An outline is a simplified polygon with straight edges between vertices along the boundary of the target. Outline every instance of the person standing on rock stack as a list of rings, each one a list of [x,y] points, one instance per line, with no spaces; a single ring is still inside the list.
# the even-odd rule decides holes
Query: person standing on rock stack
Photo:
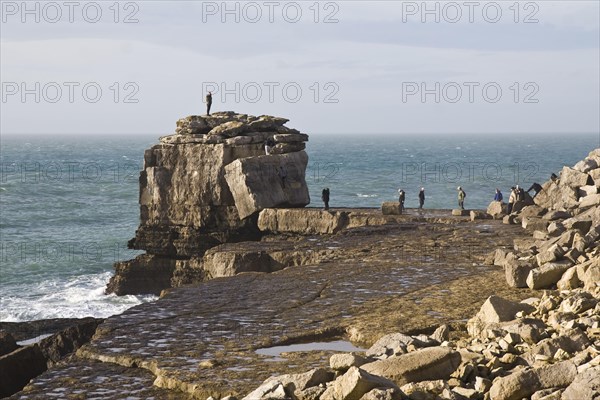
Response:
[[[210,111],[212,103],[212,93],[213,92],[209,91],[205,98],[206,102],[207,110],[207,115],[210,115]]]
[[[322,192],[322,200],[324,203],[324,209],[327,210],[329,209],[330,192],[329,188],[324,188]]]
[[[418,195],[419,201],[419,209],[423,209],[424,204],[425,200],[425,191],[424,187],[421,187]]]
[[[460,208],[460,209],[464,210],[464,200],[466,196],[466,194],[464,190],[460,186],[457,188],[458,192],[458,204]]]
[[[404,190],[402,189],[398,189],[399,197],[400,214],[402,214],[404,210],[405,194]]]

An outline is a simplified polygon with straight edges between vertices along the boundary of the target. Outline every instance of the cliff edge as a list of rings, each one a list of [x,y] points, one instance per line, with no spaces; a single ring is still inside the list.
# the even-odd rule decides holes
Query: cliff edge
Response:
[[[261,235],[257,225],[258,213],[265,208],[290,207],[305,207],[310,201],[305,175],[308,157],[304,149],[309,136],[286,126],[288,119],[271,116],[254,116],[229,112],[219,112],[208,116],[191,116],[178,120],[175,135],[160,137],[160,143],[145,151],[144,166],[139,179],[140,224],[133,239],[128,244],[129,248],[147,251],[133,260],[115,263],[116,273],[107,285],[107,293],[126,294],[159,294],[163,289],[203,280],[202,257],[208,249],[224,243],[259,239]],[[264,150],[267,141],[271,144],[269,154]]]

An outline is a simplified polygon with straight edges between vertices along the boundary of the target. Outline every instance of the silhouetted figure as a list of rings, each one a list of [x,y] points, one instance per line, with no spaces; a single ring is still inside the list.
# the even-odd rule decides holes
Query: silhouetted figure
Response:
[[[498,201],[502,202],[503,198],[503,195],[500,189],[496,188],[496,192],[494,197],[494,201]]]
[[[210,111],[212,103],[212,93],[209,91],[205,98],[206,102],[207,110],[207,115],[210,115]]]
[[[466,192],[460,186],[457,188],[458,192],[458,204],[460,208],[464,210],[464,201],[466,196]]]
[[[558,176],[554,173],[552,173],[551,175],[551,179],[554,183],[555,182],[558,180]]]
[[[402,214],[404,210],[405,196],[405,192],[401,189],[398,190],[399,196],[400,214]]]
[[[535,181],[527,191],[528,194],[531,190],[534,190],[535,192],[533,196],[531,197],[535,198],[539,192],[541,192],[543,188],[542,187],[539,183],[535,183]]]
[[[419,209],[422,209],[424,205],[425,199],[425,191],[423,187],[421,187],[418,195],[419,199]]]
[[[324,203],[324,209],[327,210],[329,209],[330,192],[329,188],[324,188],[322,192],[322,197],[321,195],[322,200]]]

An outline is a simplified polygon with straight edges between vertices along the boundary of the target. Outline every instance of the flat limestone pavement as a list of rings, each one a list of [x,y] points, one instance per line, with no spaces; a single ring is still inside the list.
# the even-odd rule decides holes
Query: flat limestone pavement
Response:
[[[500,291],[497,267],[481,264],[488,248],[508,245],[521,228],[490,220],[483,225],[432,215],[432,221],[411,221],[343,230],[335,235],[306,236],[314,248],[329,248],[327,258],[315,264],[288,268],[274,273],[244,273],[231,277],[214,279],[197,285],[171,289],[157,302],[143,304],[111,318],[101,325],[92,342],[77,351],[77,361],[85,365],[98,362],[109,363],[149,372],[155,377],[153,385],[170,393],[203,398],[231,395],[242,396],[257,388],[268,376],[302,372],[325,365],[332,352],[312,352],[290,353],[277,358],[256,354],[255,349],[292,343],[338,339],[350,335],[354,343],[368,347],[380,336],[401,323],[409,329],[427,329],[440,322],[450,322],[465,318],[464,306],[471,310],[493,292]],[[69,390],[91,393],[99,388],[89,384],[95,373],[93,368],[80,368],[73,379],[88,382],[83,386],[74,381]],[[32,395],[41,390],[37,382],[69,365],[50,370],[26,387]],[[473,250],[478,246],[487,250],[479,252]],[[53,383],[46,383],[46,389],[53,388]],[[474,285],[468,291],[464,285]]]

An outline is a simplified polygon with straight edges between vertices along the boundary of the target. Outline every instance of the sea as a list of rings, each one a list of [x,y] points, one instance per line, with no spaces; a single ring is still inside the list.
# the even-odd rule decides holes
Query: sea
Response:
[[[3,135],[0,140],[0,321],[24,321],[52,318],[105,317],[119,313],[142,302],[156,300],[155,296],[117,296],[104,294],[105,287],[112,274],[114,262],[134,258],[139,252],[127,249],[126,242],[133,237],[139,221],[138,178],[143,165],[144,150],[157,143],[159,135],[105,136],[27,136]],[[527,189],[534,182],[544,183],[565,165],[572,166],[600,144],[599,134],[529,134],[431,135],[319,134],[311,134],[307,147],[309,162],[306,175],[313,207],[321,207],[321,190],[327,186],[331,194],[330,207],[380,207],[383,201],[396,201],[399,187],[406,191],[406,208],[417,207],[420,187],[426,190],[425,208],[450,209],[457,206],[457,187],[461,186],[467,194],[465,208],[486,209],[498,187],[507,198],[511,186],[518,184]]]

